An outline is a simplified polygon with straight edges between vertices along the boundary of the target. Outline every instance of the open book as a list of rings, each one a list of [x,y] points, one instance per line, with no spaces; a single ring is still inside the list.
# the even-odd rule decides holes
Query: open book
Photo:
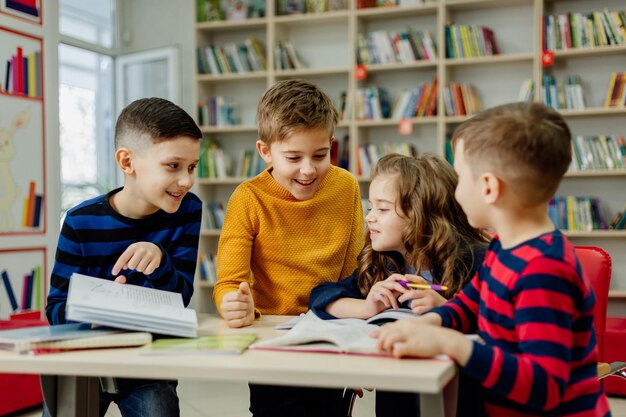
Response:
[[[102,328],[91,328],[91,324],[81,323],[74,323],[50,326],[31,327],[19,329],[0,331],[0,349],[9,350],[22,353],[30,352],[37,353],[56,351],[105,347],[136,346],[150,342],[151,334],[143,332],[126,332],[118,329]]]
[[[145,287],[117,283],[107,280],[75,273],[71,276],[66,308],[66,319],[74,321],[94,323],[117,328],[143,331],[160,334],[187,337],[197,337],[197,318],[194,310],[185,308],[181,294]]]
[[[284,335],[271,339],[258,342],[250,346],[250,349],[285,350],[362,354],[384,355],[376,350],[377,340],[370,337],[370,333],[380,327],[360,321],[324,320],[316,316],[313,312],[309,310],[299,321],[295,326]]]
[[[240,354],[258,337],[254,334],[245,333],[241,334],[217,335],[211,335],[201,336],[197,338],[158,339],[143,348],[139,353],[143,355],[199,355],[232,354]]]
[[[356,323],[363,323],[381,325],[390,322],[406,318],[416,317],[419,315],[412,312],[412,310],[405,308],[400,308],[396,310],[388,309],[383,311],[367,319],[349,318],[329,319],[335,323],[345,324]],[[293,318],[276,326],[276,329],[281,330],[285,330],[293,328],[306,314],[302,313],[300,315]]]

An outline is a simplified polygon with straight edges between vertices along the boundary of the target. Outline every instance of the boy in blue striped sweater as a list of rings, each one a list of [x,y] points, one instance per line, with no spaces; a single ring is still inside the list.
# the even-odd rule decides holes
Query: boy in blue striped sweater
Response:
[[[47,302],[46,315],[51,324],[66,323],[65,309],[70,277],[75,272],[125,283],[181,293],[185,304],[189,304],[193,291],[193,282],[196,263],[202,204],[198,197],[189,192],[195,181],[194,171],[198,162],[202,134],[193,120],[183,109],[165,99],[149,98],[135,101],[126,107],[118,118],[115,131],[116,161],[124,176],[124,186],[108,193],[82,203],[68,211],[60,234]],[[104,415],[111,402],[117,402],[123,417],[157,416],[161,417],[180,416],[176,390],[177,382],[118,378],[116,392],[100,392],[100,416]]]

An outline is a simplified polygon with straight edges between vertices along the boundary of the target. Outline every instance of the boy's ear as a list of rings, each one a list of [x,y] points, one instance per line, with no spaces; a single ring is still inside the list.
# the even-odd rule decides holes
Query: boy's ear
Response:
[[[493,205],[501,196],[503,184],[501,179],[489,171],[485,173],[480,176],[481,188],[481,192],[484,199],[487,204]]]
[[[272,160],[270,152],[270,148],[265,142],[261,140],[257,140],[256,143],[256,147],[258,152],[261,157],[267,164],[271,164]]]
[[[115,159],[117,164],[120,168],[124,174],[132,174],[134,171],[134,167],[132,161],[132,155],[131,151],[127,148],[122,147],[117,149],[115,153]]]

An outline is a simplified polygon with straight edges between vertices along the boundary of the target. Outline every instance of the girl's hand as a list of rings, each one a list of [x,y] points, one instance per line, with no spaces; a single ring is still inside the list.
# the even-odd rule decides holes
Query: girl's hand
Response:
[[[373,285],[369,292],[365,301],[365,312],[368,317],[370,317],[388,308],[398,309],[398,296],[409,291],[396,281],[406,280],[405,276],[400,274],[393,274],[384,281],[380,281]]]
[[[409,304],[411,309],[414,313],[421,314],[431,309],[439,306],[445,304],[447,300],[440,294],[436,291],[431,289],[410,289],[403,293],[397,300],[401,303],[412,300]],[[429,283],[420,276],[416,275],[406,274],[404,280],[417,283]]]
[[[447,301],[443,296],[434,290],[430,289],[413,289],[406,292],[400,296],[398,300],[401,303],[410,300],[410,308],[414,313],[421,314],[431,309],[445,304]]]

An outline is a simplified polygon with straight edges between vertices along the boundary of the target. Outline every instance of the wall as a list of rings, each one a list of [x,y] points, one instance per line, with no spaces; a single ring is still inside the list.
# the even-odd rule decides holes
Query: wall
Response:
[[[193,87],[195,78],[194,65],[194,42],[195,0],[174,1],[166,0],[122,0],[121,11],[122,38],[119,50],[121,54],[136,52],[168,46],[177,46],[179,50],[181,77],[181,106],[193,116],[196,112],[193,96]]]

